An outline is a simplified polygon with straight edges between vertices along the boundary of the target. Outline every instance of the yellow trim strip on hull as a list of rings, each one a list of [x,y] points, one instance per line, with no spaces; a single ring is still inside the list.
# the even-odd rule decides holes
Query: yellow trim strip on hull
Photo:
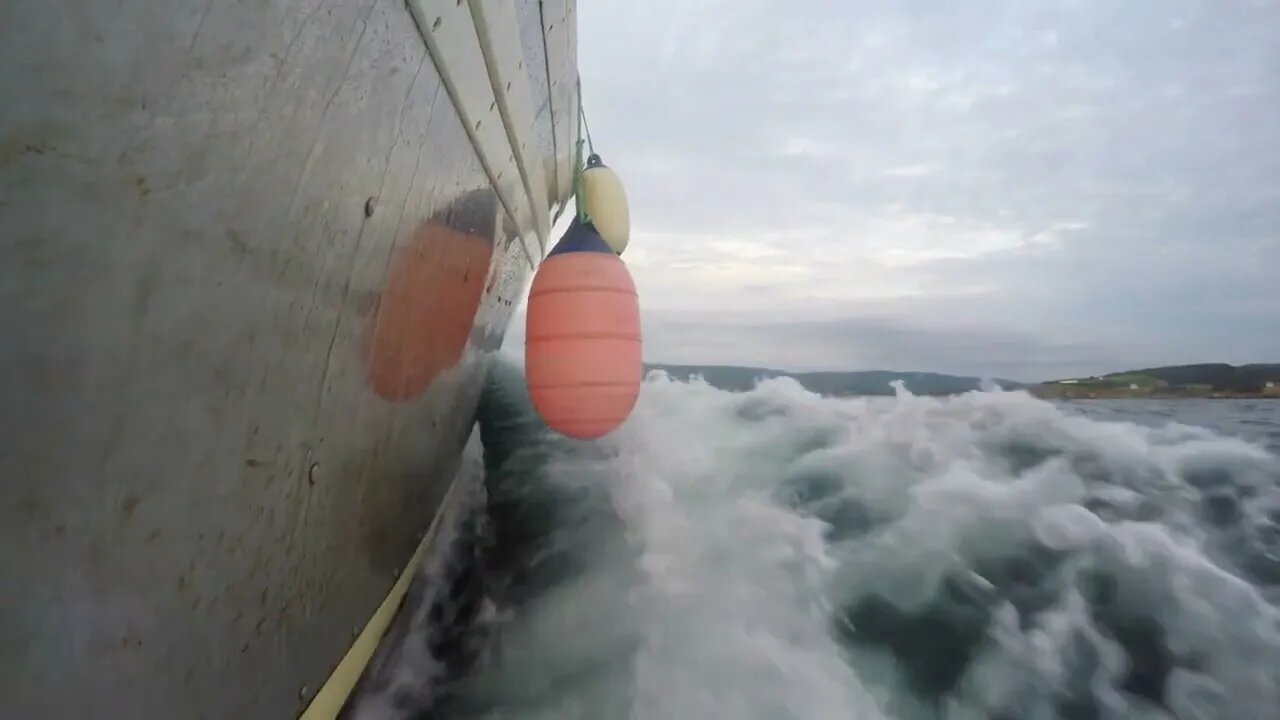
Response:
[[[446,516],[454,504],[457,488],[462,484],[455,478],[429,528],[395,583],[357,638],[303,713],[299,716],[299,720],[332,720],[337,717],[367,666],[401,605],[409,587],[436,533],[442,517]],[[466,471],[465,463],[458,473]]]

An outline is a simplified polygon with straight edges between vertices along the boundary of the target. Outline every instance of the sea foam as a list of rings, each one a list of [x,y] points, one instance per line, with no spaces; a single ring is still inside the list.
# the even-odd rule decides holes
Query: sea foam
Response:
[[[596,444],[565,441],[542,430],[522,398],[519,372],[500,366],[489,386],[483,411],[492,538],[486,582],[493,609],[474,630],[483,647],[479,663],[452,686],[441,715],[480,718],[1060,718],[1265,718],[1279,705],[1280,616],[1269,598],[1280,578],[1280,461],[1262,447],[1188,425],[1101,419],[1016,392],[977,392],[951,397],[820,398],[782,377],[740,394],[650,374],[633,417],[617,432]]]

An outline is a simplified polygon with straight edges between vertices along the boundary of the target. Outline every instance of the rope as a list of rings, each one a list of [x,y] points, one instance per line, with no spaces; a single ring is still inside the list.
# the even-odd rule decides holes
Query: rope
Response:
[[[584,107],[581,100],[582,96],[581,89],[581,83],[579,78],[578,86],[579,106],[580,123],[582,131],[585,131],[588,149],[591,154],[595,154],[593,142],[592,142]]]
[[[581,80],[579,76],[577,83],[578,96],[579,124],[577,130],[576,153],[573,184],[574,190],[575,204],[579,222],[586,223],[590,221],[586,211],[583,188],[581,180],[584,164],[583,157],[584,135],[585,131],[585,142],[591,154],[594,154],[594,148],[587,123],[582,101]]]

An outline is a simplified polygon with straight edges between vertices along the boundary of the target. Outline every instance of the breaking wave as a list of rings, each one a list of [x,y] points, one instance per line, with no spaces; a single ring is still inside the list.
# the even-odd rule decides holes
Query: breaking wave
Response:
[[[485,608],[469,633],[477,659],[437,698],[439,715],[457,718],[813,719],[1262,718],[1280,704],[1280,461],[1265,446],[1168,419],[1162,406],[1059,406],[1019,392],[976,392],[953,397],[820,398],[787,379],[767,380],[745,394],[650,375],[632,419],[606,440],[588,445],[550,436],[532,416],[517,369],[499,366],[482,401],[481,423],[487,469],[489,538],[484,563]],[[1280,427],[1280,404],[1248,410],[1253,421],[1272,432]]]

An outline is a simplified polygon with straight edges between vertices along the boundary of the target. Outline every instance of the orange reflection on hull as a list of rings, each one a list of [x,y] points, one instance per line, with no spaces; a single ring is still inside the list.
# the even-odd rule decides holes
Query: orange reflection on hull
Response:
[[[493,250],[491,209],[488,232],[463,232],[435,219],[429,220],[419,227],[410,242],[396,250],[390,264],[385,291],[380,302],[367,357],[370,384],[375,394],[389,401],[405,401],[421,396],[440,372],[455,365],[460,359],[470,336],[476,314],[485,292]]]

